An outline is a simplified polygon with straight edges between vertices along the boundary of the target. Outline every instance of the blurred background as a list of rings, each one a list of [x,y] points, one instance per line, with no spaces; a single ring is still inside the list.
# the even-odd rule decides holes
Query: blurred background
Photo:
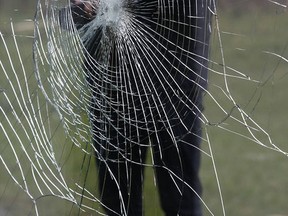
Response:
[[[211,69],[217,71],[222,67],[223,60],[220,51],[222,46],[226,65],[230,71],[236,71],[261,82],[255,83],[244,80],[232,78],[228,80],[231,95],[244,110],[271,136],[272,142],[288,153],[288,136],[287,132],[288,124],[288,103],[287,99],[288,85],[288,48],[288,14],[287,10],[288,0],[217,0],[217,19],[221,42],[215,30],[212,38],[211,57]],[[241,216],[288,216],[288,200],[288,158],[283,154],[262,146],[246,138],[248,129],[227,121],[225,127],[238,132],[232,133],[216,126],[206,127],[211,143],[215,164],[211,164],[211,157],[203,154],[201,174],[204,192],[203,199],[215,216],[224,215],[219,192],[218,182],[215,176],[215,165],[221,190],[226,215]],[[11,27],[11,21],[15,29],[25,66],[31,77],[34,76],[33,71],[32,45],[33,41],[33,22],[37,1],[25,0],[0,0],[0,30],[7,42],[13,45]],[[34,215],[33,202],[12,180],[7,173],[2,163],[0,163],[0,215]],[[77,208],[68,202],[50,197],[37,200],[41,215],[73,215],[78,213]],[[146,215],[162,215],[159,205],[157,191],[154,185],[153,173],[152,169],[146,169],[145,196]],[[225,85],[222,75],[211,73],[209,77],[209,90],[218,101],[229,110],[230,105],[227,97],[223,96]],[[74,179],[79,178],[79,167],[85,159],[75,156],[66,154],[65,173],[69,178]],[[211,122],[219,123],[224,118],[208,95],[205,99],[205,114]],[[2,42],[0,42],[0,58],[4,65],[11,64],[6,60],[6,52]],[[7,142],[0,134],[0,148],[1,154],[8,154],[6,150]],[[96,188],[95,176],[91,176],[87,181],[87,188]],[[1,107],[8,106],[2,94],[0,98]],[[0,78],[0,90],[5,84],[5,79]],[[203,149],[209,152],[209,145],[203,143]],[[57,141],[62,142],[63,136],[55,135]],[[14,63],[16,70],[21,68],[21,64]],[[257,138],[267,140],[264,133]],[[97,213],[83,213],[83,215],[97,215]],[[203,215],[211,215],[206,209]],[[15,50],[11,48],[12,58]],[[215,19],[213,28],[217,28]],[[0,114],[0,120],[5,118]]]

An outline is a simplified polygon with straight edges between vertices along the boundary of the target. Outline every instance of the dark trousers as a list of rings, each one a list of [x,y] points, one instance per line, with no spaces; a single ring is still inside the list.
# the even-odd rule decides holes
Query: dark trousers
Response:
[[[183,216],[201,216],[201,202],[199,198],[201,195],[201,184],[199,178],[200,156],[201,129],[199,117],[199,111],[184,107],[184,103],[189,106],[190,101],[182,101],[177,97],[172,97],[172,104],[167,103],[164,108],[169,120],[166,122],[157,115],[153,116],[155,124],[148,124],[148,128],[140,123],[136,124],[131,123],[129,124],[116,112],[111,112],[109,128],[101,129],[101,122],[94,122],[94,126],[99,125],[95,129],[95,144],[98,169],[100,194],[102,203],[108,215],[120,215],[139,216],[143,215],[142,200],[142,193],[143,187],[145,162],[148,146],[152,146],[154,166],[159,191],[161,206],[167,216],[176,216],[177,214]],[[138,115],[139,123],[145,112],[136,110],[133,115]],[[201,107],[202,96],[198,95],[198,102],[193,102],[198,108]],[[176,112],[171,111],[173,105],[179,108],[176,117]],[[103,126],[108,123],[102,122]],[[147,122],[151,122],[146,118]]]

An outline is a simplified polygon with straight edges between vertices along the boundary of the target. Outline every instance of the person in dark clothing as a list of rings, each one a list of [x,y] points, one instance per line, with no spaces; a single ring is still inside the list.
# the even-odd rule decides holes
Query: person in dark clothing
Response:
[[[138,0],[125,1],[125,11],[133,15],[133,22],[129,22],[123,19],[115,23],[95,25],[91,24],[98,18],[103,19],[105,1],[98,0],[89,2],[74,0],[71,5],[72,19],[81,36],[87,57],[84,63],[88,86],[91,90],[91,114],[90,119],[93,129],[93,137],[97,161],[101,201],[105,210],[108,215],[120,215],[139,216],[143,214],[142,202],[143,174],[148,145],[153,147],[153,160],[160,197],[161,206],[166,216],[198,216],[202,215],[200,195],[202,191],[199,175],[200,162],[201,122],[202,102],[203,94],[207,86],[207,72],[211,14],[208,8],[212,8],[211,0],[184,0],[172,1]],[[60,22],[64,25],[67,21],[67,8],[60,11]],[[87,37],[87,31],[93,32],[92,36]],[[115,6],[115,14],[120,13]],[[110,4],[118,4],[111,0]]]

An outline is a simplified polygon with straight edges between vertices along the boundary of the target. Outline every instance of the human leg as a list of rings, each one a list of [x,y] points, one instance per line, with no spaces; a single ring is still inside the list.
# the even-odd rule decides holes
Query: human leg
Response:
[[[108,215],[118,215],[141,216],[143,211],[142,205],[143,173],[144,168],[142,164],[146,156],[146,147],[140,145],[140,141],[136,134],[136,128],[131,127],[124,129],[125,125],[122,119],[115,113],[110,117],[116,121],[109,123],[106,130],[101,132],[101,128],[95,128],[94,135],[94,142],[98,172],[99,185],[101,203]],[[97,122],[93,125],[96,126]]]
[[[199,174],[201,154],[200,148],[201,136],[201,129],[199,117],[190,111],[191,112],[186,112],[185,118],[183,115],[182,123],[175,124],[170,130],[164,127],[158,134],[160,143],[155,143],[154,152],[155,168],[156,172],[161,204],[166,216],[174,216],[178,215],[185,216],[201,216],[201,198],[202,189]],[[190,129],[188,130],[184,126],[184,125]]]
[[[143,177],[143,166],[140,165],[133,162],[123,161],[98,161],[98,170],[99,185],[101,201],[105,210],[108,215],[122,215],[137,216],[141,216],[143,211],[142,204],[142,193],[143,185],[142,187]],[[131,151],[131,155],[132,154],[136,155],[139,151]],[[134,156],[133,159],[134,161],[136,156]],[[139,154],[137,157],[141,157]]]
[[[100,194],[101,202],[105,210],[108,215],[118,215],[141,216],[143,211],[142,204],[143,174],[144,168],[142,164],[146,156],[146,147],[141,147],[136,143],[128,143],[121,139],[122,143],[117,143],[121,140],[114,141],[112,137],[110,142],[103,145],[94,144],[97,150],[97,158],[98,174]],[[123,146],[123,148],[118,146]]]

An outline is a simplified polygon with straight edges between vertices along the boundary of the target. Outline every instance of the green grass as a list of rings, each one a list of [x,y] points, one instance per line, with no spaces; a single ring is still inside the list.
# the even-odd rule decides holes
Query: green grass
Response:
[[[222,31],[221,38],[224,48],[225,64],[248,75],[253,79],[261,81],[260,83],[251,82],[237,78],[228,78],[229,89],[232,96],[240,107],[262,126],[271,135],[273,142],[286,151],[288,150],[286,129],[288,124],[288,119],[286,115],[288,104],[286,99],[287,85],[287,62],[262,51],[268,51],[288,57],[287,42],[288,35],[287,24],[287,14],[271,6],[271,11],[267,9],[234,14],[224,11],[219,12],[219,24]],[[281,154],[263,147],[238,135],[229,133],[215,126],[203,126],[208,132],[221,186],[224,203],[227,215],[240,216],[287,215],[288,182],[286,176],[288,165],[287,157]],[[59,127],[56,113],[52,112],[50,117],[53,123],[55,149],[57,157],[69,184],[73,185],[76,182],[84,183],[86,170],[90,170],[87,177],[86,186],[91,192],[97,193],[97,174],[93,157],[88,168],[88,157],[84,158],[84,154],[63,137],[63,130]],[[31,201],[5,174],[4,167],[0,166],[1,177],[0,184],[0,207],[9,209],[9,215],[27,215],[33,210]],[[213,165],[210,157],[203,155],[201,173],[204,191],[203,198],[207,205],[216,216],[223,215]],[[154,183],[153,168],[147,168],[145,175],[145,189],[144,202],[146,215],[162,215],[159,203],[157,189]],[[67,215],[71,212],[76,214],[78,210],[66,201],[51,197],[45,197],[37,200],[40,211],[43,215]],[[233,106],[219,88],[225,89],[223,76],[210,72],[209,83],[209,90],[213,96],[229,112]],[[205,114],[211,123],[219,123],[226,117],[207,94],[205,100]],[[32,78],[33,75],[32,64],[31,39],[21,38],[20,44],[27,70]],[[219,41],[215,32],[212,39],[211,61],[222,62],[219,47]],[[248,136],[247,129],[227,118],[220,126],[226,126],[241,134]],[[0,138],[5,144],[1,146],[1,154],[11,155],[4,137]],[[269,143],[263,133],[257,133],[257,137],[268,145]],[[0,54],[4,65],[8,64],[1,45]],[[1,94],[0,102],[3,107],[9,108]],[[212,69],[222,71],[222,66],[211,64]],[[0,79],[0,88],[7,86],[5,79]],[[203,149],[209,153],[208,142],[203,142]],[[26,169],[29,182],[31,177],[28,162]],[[8,163],[14,163],[13,158],[6,157]],[[7,37],[9,45],[13,44],[11,38]],[[239,117],[235,108],[232,114]],[[16,69],[20,70],[21,66],[16,64]],[[22,14],[25,19],[30,15]],[[22,34],[31,35],[30,31]],[[21,13],[17,13],[20,21]],[[224,32],[229,32],[239,34],[228,34]],[[31,87],[36,88],[35,82]],[[226,73],[233,73],[230,69]],[[98,208],[97,203],[92,206]],[[209,215],[207,210],[204,215]],[[14,175],[20,175],[16,171]],[[20,137],[24,135],[19,132]]]
[[[235,35],[222,33],[225,61],[226,65],[244,73],[254,79],[262,81],[258,84],[233,78],[228,78],[228,87],[232,96],[238,105],[264,129],[270,134],[273,142],[286,152],[288,148],[286,130],[288,122],[286,113],[288,104],[285,96],[287,91],[287,63],[274,56],[263,53],[263,51],[268,51],[288,57],[287,43],[288,33],[286,27],[287,14],[272,10],[258,11],[235,15],[223,12],[219,14],[219,23],[222,31],[235,33],[240,35]],[[252,215],[288,215],[288,209],[286,201],[288,194],[288,184],[286,176],[288,165],[287,157],[279,153],[267,149],[253,142],[234,134],[226,132],[214,126],[208,126],[209,134],[217,168],[227,215],[239,216]],[[202,179],[204,186],[204,199],[216,215],[222,215],[219,195],[210,158],[203,156]],[[225,98],[219,87],[226,91],[223,76],[210,73],[210,91],[213,95],[228,112],[234,105]],[[210,99],[206,96],[206,114],[212,122],[220,122],[225,116]],[[246,128],[228,119],[219,126],[227,126],[237,132],[241,134],[249,135]],[[211,54],[211,59],[218,62],[222,62],[216,35],[213,40],[213,46]],[[255,132],[258,138],[270,147],[267,137],[260,133]],[[220,66],[211,65],[213,69],[222,70]],[[232,114],[239,117],[235,108]],[[207,150],[207,143],[203,143],[203,148]],[[232,73],[228,69],[226,73]]]

